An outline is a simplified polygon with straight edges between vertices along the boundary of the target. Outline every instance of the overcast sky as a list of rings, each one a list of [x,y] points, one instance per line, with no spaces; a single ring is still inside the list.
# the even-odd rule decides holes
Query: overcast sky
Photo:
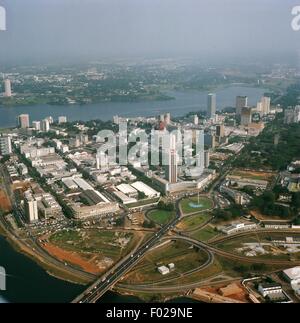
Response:
[[[292,7],[300,4],[300,0],[0,0],[0,4],[7,8],[7,32],[0,32],[0,60],[37,60],[70,59],[107,57],[164,56],[234,57],[246,55],[256,55],[296,53],[300,45],[300,32],[295,32],[291,29]]]

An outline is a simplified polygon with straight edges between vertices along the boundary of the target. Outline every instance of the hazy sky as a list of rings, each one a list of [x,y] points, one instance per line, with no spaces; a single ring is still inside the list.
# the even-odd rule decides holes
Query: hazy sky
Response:
[[[0,60],[42,60],[91,58],[114,56],[118,57],[149,56],[179,56],[220,57],[252,55],[295,53],[300,49],[300,32],[295,32],[291,29],[292,7],[300,4],[300,0],[0,0],[0,4],[7,8],[7,32],[0,32]]]

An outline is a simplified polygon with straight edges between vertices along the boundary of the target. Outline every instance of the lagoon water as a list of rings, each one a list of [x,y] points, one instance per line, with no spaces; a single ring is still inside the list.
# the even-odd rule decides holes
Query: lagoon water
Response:
[[[147,116],[154,116],[162,113],[169,112],[174,116],[182,116],[190,112],[205,111],[207,104],[207,92],[193,91],[189,91],[181,92],[178,91],[166,93],[176,100],[148,102],[150,101],[140,102],[106,102],[97,104],[81,105],[74,105],[52,106],[46,105],[26,106],[22,106],[10,108],[0,107],[0,128],[12,127],[16,125],[16,117],[21,114],[26,113],[30,114],[31,121],[36,120],[40,120],[48,116],[56,118],[63,115],[68,117],[69,121],[83,120],[84,121],[99,119],[104,121],[111,120],[114,115],[126,117]],[[237,95],[245,95],[249,97],[249,104],[256,105],[257,102],[266,91],[265,89],[240,86],[231,86],[226,88],[216,91],[217,97],[217,105],[219,109],[231,106],[235,106],[235,100]]]

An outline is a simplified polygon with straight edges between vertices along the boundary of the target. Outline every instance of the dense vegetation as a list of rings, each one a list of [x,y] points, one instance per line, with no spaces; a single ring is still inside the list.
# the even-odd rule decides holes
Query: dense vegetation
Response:
[[[280,119],[267,126],[263,132],[258,137],[250,139],[250,142],[241,153],[234,163],[234,166],[258,169],[272,169],[277,171],[286,169],[287,166],[294,160],[300,159],[300,124],[295,124],[287,125],[283,124],[282,119]],[[278,134],[280,139],[278,145],[274,145],[274,138],[275,134]]]

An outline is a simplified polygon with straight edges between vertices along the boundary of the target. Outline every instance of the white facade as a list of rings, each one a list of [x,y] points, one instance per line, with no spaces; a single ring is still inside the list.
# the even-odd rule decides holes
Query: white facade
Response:
[[[5,79],[7,80],[4,80],[4,86],[5,90],[4,95],[6,97],[12,97],[11,81],[9,79]]]
[[[138,195],[138,191],[135,188],[128,184],[121,184],[116,187],[116,188],[123,193],[131,197],[136,197]]]
[[[170,273],[170,269],[168,267],[164,266],[160,266],[159,268],[158,266],[158,271],[161,273],[159,274],[166,275]]]
[[[11,138],[8,136],[2,136],[4,137],[0,137],[0,154],[3,155],[8,155],[12,153],[12,149]]]
[[[160,195],[160,193],[156,191],[147,185],[142,182],[136,182],[132,184],[132,188],[133,187],[140,192],[144,193],[147,197],[152,198],[159,197]]]
[[[32,124],[33,128],[37,131],[40,131],[41,129],[41,122],[39,121],[33,121]]]
[[[25,211],[27,218],[30,223],[38,221],[38,204],[37,200],[33,197],[31,192],[30,191],[26,191],[28,192],[25,192]]]

